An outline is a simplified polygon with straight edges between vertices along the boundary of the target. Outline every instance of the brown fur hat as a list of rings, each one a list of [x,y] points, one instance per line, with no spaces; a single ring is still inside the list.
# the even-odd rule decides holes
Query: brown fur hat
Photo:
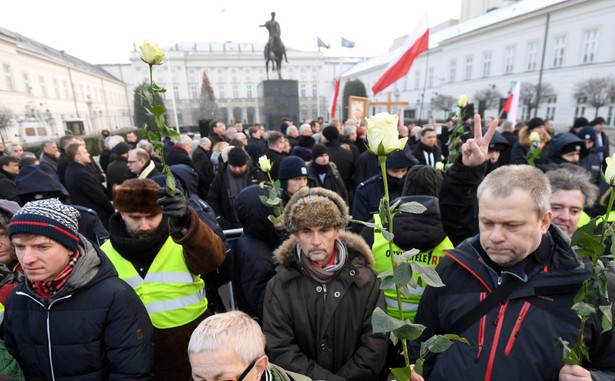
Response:
[[[333,192],[324,188],[316,187],[312,188],[304,187],[294,194],[286,206],[284,212],[284,224],[287,230],[292,233],[296,232],[300,229],[319,226],[343,228],[348,224],[349,218],[348,206],[340,196]]]
[[[156,203],[159,197],[156,192],[160,187],[157,183],[150,179],[128,179],[121,184],[113,186],[113,203],[115,208],[121,212],[132,213],[144,213],[154,215],[161,213],[161,209]]]

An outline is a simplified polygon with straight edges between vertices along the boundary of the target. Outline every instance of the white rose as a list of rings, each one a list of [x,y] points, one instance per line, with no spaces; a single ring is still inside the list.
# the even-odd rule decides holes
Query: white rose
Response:
[[[369,150],[374,154],[380,156],[386,156],[404,148],[408,138],[406,137],[399,139],[397,130],[398,122],[398,115],[393,115],[385,112],[377,114],[372,117],[367,119],[367,137]]]
[[[150,65],[158,65],[162,64],[162,60],[164,59],[164,53],[157,43],[146,40],[140,47],[141,55],[141,59],[146,63]]]

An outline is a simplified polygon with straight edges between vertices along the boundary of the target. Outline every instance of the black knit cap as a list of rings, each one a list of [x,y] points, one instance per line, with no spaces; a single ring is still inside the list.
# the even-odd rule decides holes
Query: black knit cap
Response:
[[[77,251],[79,242],[78,229],[78,221],[80,214],[76,209],[69,205],[63,204],[56,199],[43,200],[28,202],[13,216],[8,226],[8,232],[9,238],[16,234],[31,234],[45,236],[61,244],[72,251]]]
[[[545,124],[544,120],[542,118],[536,117],[535,117],[528,122],[528,130],[530,131],[541,126],[544,126]]]
[[[316,144],[312,147],[312,151],[311,155],[313,161],[314,160],[324,154],[328,154],[328,149],[325,145],[318,143],[320,144]]]
[[[228,156],[228,163],[233,166],[242,166],[248,163],[248,157],[244,150],[242,148],[234,147],[229,151]]]
[[[330,142],[339,139],[339,131],[336,126],[330,125],[329,125],[322,130],[322,135]]]

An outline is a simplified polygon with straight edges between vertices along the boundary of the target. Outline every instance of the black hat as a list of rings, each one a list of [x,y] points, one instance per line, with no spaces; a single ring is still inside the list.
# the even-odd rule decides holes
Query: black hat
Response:
[[[541,126],[544,126],[545,124],[544,120],[541,118],[536,117],[536,118],[531,119],[528,123],[528,131],[530,131]]]
[[[306,165],[304,160],[297,156],[287,156],[281,160],[278,171],[278,178],[281,180],[286,180],[291,179],[297,177],[307,176],[308,174]]]
[[[580,129],[580,130],[577,134],[577,135],[580,139],[587,140],[591,140],[595,142],[597,141],[597,135],[593,127],[587,125]]]
[[[312,148],[312,160],[314,160],[324,154],[328,154],[328,149],[325,145],[321,144],[315,144]]]
[[[128,153],[132,147],[127,143],[123,142],[119,142],[112,150],[112,154],[113,153],[116,155],[122,155]]]
[[[588,120],[587,119],[583,117],[580,117],[575,119],[572,127],[573,129],[580,128],[584,127],[590,124]]]
[[[329,126],[328,126],[322,130],[322,134],[327,140],[328,141],[333,141],[339,139],[339,131],[336,126],[331,125]]]
[[[386,164],[387,168],[396,169],[404,168],[408,168],[416,164],[417,164],[417,160],[412,155],[412,154],[404,150],[400,150],[390,155],[386,159]]]
[[[234,147],[228,153],[228,161],[229,165],[236,166],[242,166],[248,163],[248,157],[244,150],[242,148]]]

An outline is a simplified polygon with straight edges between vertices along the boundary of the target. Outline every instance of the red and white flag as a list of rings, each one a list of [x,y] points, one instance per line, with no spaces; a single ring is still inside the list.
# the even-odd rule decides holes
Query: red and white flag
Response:
[[[336,109],[341,81],[343,68],[343,57],[341,57],[336,69],[335,73],[335,77],[334,88],[333,88],[329,98],[329,105],[328,110],[330,120],[335,118]]]
[[[503,111],[507,112],[507,120],[513,123],[513,127],[517,122],[517,115],[519,103],[520,91],[520,81],[517,81],[514,86],[507,99],[503,107]]]
[[[419,56],[424,51],[428,49],[429,41],[429,30],[427,20],[427,14],[425,14],[420,21],[415,31],[410,34],[402,46],[398,48],[389,64],[382,75],[373,86],[372,90],[375,95],[388,87],[407,74],[415,58]]]

